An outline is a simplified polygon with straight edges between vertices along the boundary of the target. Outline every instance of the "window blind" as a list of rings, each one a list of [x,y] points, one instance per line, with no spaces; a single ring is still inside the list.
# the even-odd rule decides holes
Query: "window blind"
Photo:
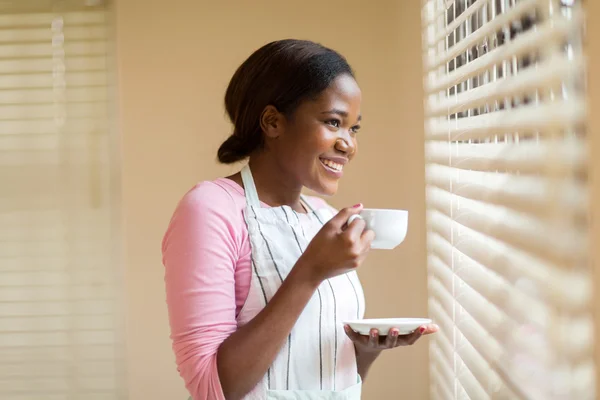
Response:
[[[108,9],[99,1],[20,0],[16,1],[0,1],[0,380],[0,400],[78,400],[123,399],[123,363],[118,244],[118,219],[116,215],[116,162],[110,123],[110,37]]]
[[[584,30],[584,14],[580,0],[423,0],[423,17],[427,204],[429,293],[429,311],[442,330],[431,340],[431,397],[435,399],[595,399],[595,369],[593,355],[592,285],[589,255],[588,153],[586,125]]]

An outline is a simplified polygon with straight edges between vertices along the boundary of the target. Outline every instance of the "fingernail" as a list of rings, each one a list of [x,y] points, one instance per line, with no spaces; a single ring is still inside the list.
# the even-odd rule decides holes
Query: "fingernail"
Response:
[[[363,203],[359,203],[355,205],[354,204],[353,208],[359,208],[362,204]]]
[[[424,327],[420,327],[419,329],[419,333],[423,334],[425,332],[426,328]]]
[[[371,337],[375,338],[377,335],[376,336],[376,332],[373,331],[372,333],[371,331]]]
[[[395,337],[399,335],[399,331],[396,330],[392,330],[391,334],[394,338]]]

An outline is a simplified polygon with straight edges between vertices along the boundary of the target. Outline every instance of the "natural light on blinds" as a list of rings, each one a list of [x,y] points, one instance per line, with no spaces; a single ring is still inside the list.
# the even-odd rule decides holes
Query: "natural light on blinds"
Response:
[[[591,313],[592,288],[588,255],[589,237],[586,118],[583,41],[584,16],[580,0],[425,0],[423,11],[425,80],[429,297],[430,314],[442,331],[432,339],[431,354],[432,399],[594,399],[593,327]]]
[[[115,254],[114,181],[109,120],[108,15],[103,6],[87,6],[83,1],[20,0],[11,2],[0,1],[0,202],[0,400],[104,400],[121,399],[123,372],[118,294],[118,260]]]

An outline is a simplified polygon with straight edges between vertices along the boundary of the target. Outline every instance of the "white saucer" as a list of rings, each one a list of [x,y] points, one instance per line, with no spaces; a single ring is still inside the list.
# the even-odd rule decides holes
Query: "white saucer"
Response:
[[[362,335],[369,335],[371,329],[378,329],[380,335],[385,336],[387,335],[390,329],[394,328],[398,329],[400,335],[404,335],[412,333],[419,327],[423,325],[431,324],[432,320],[423,318],[389,318],[385,319],[368,319],[348,321],[344,321],[344,323],[350,326],[354,331],[359,333]]]

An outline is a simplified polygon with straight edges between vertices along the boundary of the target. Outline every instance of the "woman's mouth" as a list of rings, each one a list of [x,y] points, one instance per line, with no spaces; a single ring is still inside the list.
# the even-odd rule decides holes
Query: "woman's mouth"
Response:
[[[340,177],[343,173],[343,169],[344,165],[343,163],[336,162],[332,160],[323,158],[320,158],[320,160],[325,169],[330,173],[336,176],[336,177]]]

